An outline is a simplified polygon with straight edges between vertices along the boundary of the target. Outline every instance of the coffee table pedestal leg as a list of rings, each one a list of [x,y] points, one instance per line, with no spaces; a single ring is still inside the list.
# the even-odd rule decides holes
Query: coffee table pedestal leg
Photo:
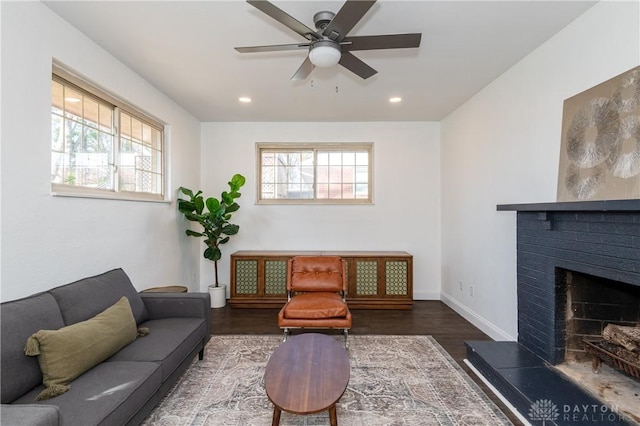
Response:
[[[336,426],[338,425],[337,420],[336,407],[334,403],[329,409],[330,425],[332,426]]]
[[[281,409],[278,407],[274,405],[274,409],[272,421],[272,426],[279,426],[281,414]]]
[[[336,407],[334,403],[329,409],[330,425],[333,426],[338,426],[337,417]],[[274,405],[274,409],[272,421],[272,426],[279,426],[281,414],[281,409]]]

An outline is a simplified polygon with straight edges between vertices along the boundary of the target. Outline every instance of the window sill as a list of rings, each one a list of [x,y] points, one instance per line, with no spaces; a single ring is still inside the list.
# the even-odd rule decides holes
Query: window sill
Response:
[[[72,187],[56,184],[52,184],[51,189],[51,195],[57,197],[91,198],[94,199],[104,199],[126,201],[165,203],[171,203],[171,199],[164,199],[161,195],[149,194],[142,194],[127,192],[118,192],[98,190],[87,188]]]

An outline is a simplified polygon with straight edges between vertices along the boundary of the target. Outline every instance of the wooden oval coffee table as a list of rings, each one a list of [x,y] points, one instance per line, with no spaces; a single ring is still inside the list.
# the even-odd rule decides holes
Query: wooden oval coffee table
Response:
[[[267,396],[274,405],[272,425],[279,425],[281,410],[296,414],[311,414],[329,409],[330,422],[331,426],[337,426],[336,403],[342,396],[347,386],[350,376],[350,369],[348,356],[344,346],[333,337],[316,333],[307,333],[291,337],[277,348],[271,356],[266,366],[264,379]]]

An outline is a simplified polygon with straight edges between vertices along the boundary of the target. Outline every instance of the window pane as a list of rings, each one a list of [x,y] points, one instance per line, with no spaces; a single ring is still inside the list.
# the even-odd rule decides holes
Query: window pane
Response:
[[[355,190],[356,198],[361,199],[366,199],[369,197],[368,190],[368,185],[366,184],[356,184],[355,186]]]
[[[120,113],[121,128],[120,181],[120,189],[124,191],[162,194],[162,172],[163,168],[162,141],[161,133],[143,121],[124,112]]]
[[[64,107],[64,89],[62,84],[52,80],[52,110],[57,114],[61,115]]]
[[[113,114],[111,108],[107,106],[101,104],[99,107],[99,118],[100,130],[104,132],[111,132],[113,127]]]
[[[343,165],[355,165],[355,153],[353,152],[344,152],[343,154],[342,161]]]
[[[52,151],[57,152],[64,152],[64,119],[60,116],[56,114],[52,114]]]
[[[365,165],[365,166],[369,164],[369,154],[366,152],[357,152],[356,155],[356,164],[359,165]]]
[[[97,102],[85,96],[85,100],[83,108],[83,112],[84,124],[88,126],[97,128],[99,123],[99,117],[98,119],[99,111],[99,106]]]
[[[71,119],[78,121],[81,121],[82,117],[83,103],[83,94],[76,90],[71,88],[65,87],[64,90],[64,108],[66,116]]]
[[[319,152],[317,155],[317,164],[320,165],[328,165],[329,163],[329,154],[326,152]]]
[[[90,96],[86,96],[79,90],[73,87],[66,86],[58,81],[52,81],[52,94],[51,143],[52,157],[51,164],[52,182],[74,186],[84,186],[92,188],[113,189],[112,167],[113,159],[112,146],[113,130],[110,126],[103,132],[98,131],[100,110],[108,105],[104,106]]]
[[[261,152],[261,177],[262,181],[261,186],[261,197],[271,199],[288,199],[313,198],[313,169],[312,164],[313,152],[295,150],[291,151],[269,151],[265,150]]]

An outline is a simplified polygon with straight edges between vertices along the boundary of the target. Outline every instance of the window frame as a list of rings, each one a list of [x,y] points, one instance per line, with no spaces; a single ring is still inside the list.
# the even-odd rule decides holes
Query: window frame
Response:
[[[299,143],[281,142],[257,142],[255,146],[256,152],[256,197],[255,204],[261,205],[374,205],[374,174],[373,170],[374,162],[374,144],[371,142],[303,142]],[[313,151],[314,165],[313,163],[314,175],[314,198],[262,198],[262,154],[263,150],[302,151]],[[317,183],[317,155],[318,151],[342,152],[363,151],[367,151],[368,157],[368,198],[316,198]]]
[[[107,105],[112,107],[114,138],[112,151],[113,157],[113,188],[104,189],[85,186],[51,182],[51,195],[56,196],[62,196],[152,202],[170,202],[168,187],[167,136],[168,126],[158,119],[123,101],[77,75],[60,64],[54,61],[52,65],[51,81],[60,83],[79,91],[95,100],[101,105]],[[120,172],[122,148],[121,144],[122,136],[120,122],[121,114],[126,114],[158,131],[160,135],[160,160],[161,164],[160,177],[161,192],[157,193],[124,190],[120,188],[121,177]],[[51,156],[54,148],[50,146]],[[48,117],[52,118],[51,111]]]

